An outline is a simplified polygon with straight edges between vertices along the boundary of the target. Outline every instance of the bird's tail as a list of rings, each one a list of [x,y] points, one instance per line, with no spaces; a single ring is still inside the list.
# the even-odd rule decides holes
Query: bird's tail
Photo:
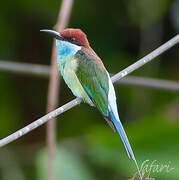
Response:
[[[126,134],[121,122],[117,113],[114,114],[113,111],[110,111],[110,115],[113,122],[121,138],[126,150],[129,157],[130,159],[131,157],[134,161],[136,165],[140,178],[141,180],[142,178],[141,174],[139,168],[139,167],[136,160],[132,149]]]

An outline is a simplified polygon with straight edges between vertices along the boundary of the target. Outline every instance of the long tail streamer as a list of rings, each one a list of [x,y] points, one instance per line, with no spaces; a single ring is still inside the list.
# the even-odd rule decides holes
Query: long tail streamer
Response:
[[[132,149],[126,134],[121,122],[118,115],[116,118],[114,114],[111,110],[110,112],[111,118],[121,138],[126,150],[129,157],[130,159],[131,157],[134,161],[136,165],[140,178],[140,180],[142,180],[142,176],[140,172],[139,167],[136,160]]]

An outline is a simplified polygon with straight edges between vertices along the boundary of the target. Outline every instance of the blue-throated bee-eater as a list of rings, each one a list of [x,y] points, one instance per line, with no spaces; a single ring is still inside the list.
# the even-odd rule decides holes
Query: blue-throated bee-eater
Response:
[[[90,46],[87,37],[83,31],[79,29],[68,28],[59,33],[55,31],[51,30],[41,30],[41,32],[45,32],[50,34],[56,38],[56,44],[58,52],[57,63],[59,69],[66,83],[71,90],[75,96],[79,97],[85,102],[92,106],[96,107],[113,130],[117,129],[120,136],[127,152],[128,156],[134,160],[136,165],[139,172],[139,169],[133,152],[121,122],[119,118],[116,101],[116,97],[113,85],[111,80],[109,74],[105,68],[101,60]]]

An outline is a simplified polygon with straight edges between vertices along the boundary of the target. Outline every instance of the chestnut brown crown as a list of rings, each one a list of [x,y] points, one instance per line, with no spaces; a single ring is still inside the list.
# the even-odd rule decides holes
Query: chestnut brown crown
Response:
[[[60,33],[61,36],[66,40],[70,42],[81,46],[88,47],[89,47],[89,43],[86,35],[81,29],[68,28],[66,29],[65,29],[61,32]]]

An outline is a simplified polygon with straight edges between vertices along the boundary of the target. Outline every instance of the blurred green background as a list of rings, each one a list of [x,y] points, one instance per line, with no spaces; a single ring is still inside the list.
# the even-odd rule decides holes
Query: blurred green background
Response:
[[[110,73],[116,73],[128,66],[174,36],[179,33],[179,0],[114,0],[108,1],[84,0],[75,0],[70,20],[69,27],[80,28],[86,33],[92,47],[102,59],[106,67]],[[119,136],[111,130],[98,112],[84,103],[59,116],[57,123],[57,150],[55,166],[55,180],[122,180],[132,178],[136,171],[135,163],[128,158]],[[115,85],[121,120],[127,133],[140,167],[144,161],[149,170],[153,160],[155,165],[149,176],[161,180],[179,180],[179,94],[175,92],[130,86]],[[41,34],[38,30],[46,28],[52,29],[55,24],[61,2],[60,0],[21,0],[13,1],[8,0],[1,2],[0,21],[0,60],[50,65],[52,39]],[[46,113],[46,106],[48,78],[44,78],[20,75],[0,71],[0,139],[32,122]],[[16,141],[0,149],[0,180],[42,180],[46,179],[47,167],[45,129],[44,125]],[[165,79],[179,81],[179,48],[175,46],[152,62],[135,71],[133,75]],[[59,106],[73,99],[74,97],[63,81],[61,81]],[[157,167],[161,169],[162,165],[172,170],[164,169],[156,172]]]

